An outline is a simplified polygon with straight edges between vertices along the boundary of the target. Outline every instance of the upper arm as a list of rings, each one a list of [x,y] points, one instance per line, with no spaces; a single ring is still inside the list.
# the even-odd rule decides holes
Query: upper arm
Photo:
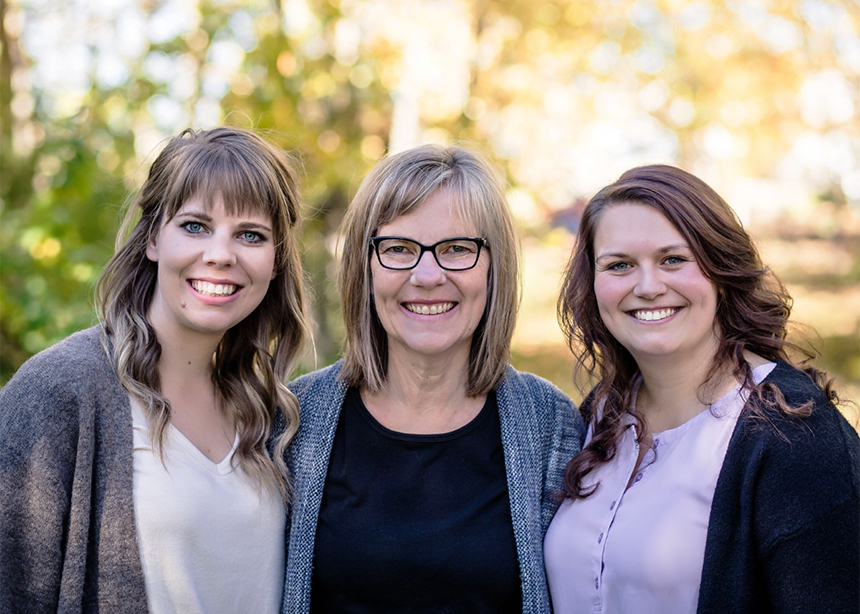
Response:
[[[50,369],[42,368],[37,361],[21,371],[0,391],[0,607],[19,605],[56,607],[67,531],[78,426],[75,402],[64,386],[53,377]]]
[[[771,611],[815,614],[820,612],[853,614],[860,610],[860,520],[860,507],[855,495],[832,507],[797,531],[778,540],[763,554],[762,565],[766,575],[766,587]]]
[[[831,405],[817,410],[807,425],[798,425],[789,440],[772,439],[763,456],[755,524],[759,538],[759,556],[772,611],[813,612],[857,612],[860,607],[860,439]]]

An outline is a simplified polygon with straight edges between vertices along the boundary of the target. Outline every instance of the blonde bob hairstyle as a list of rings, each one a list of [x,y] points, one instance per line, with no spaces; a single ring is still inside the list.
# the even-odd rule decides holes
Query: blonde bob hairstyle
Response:
[[[170,140],[155,160],[133,206],[129,209],[117,239],[116,251],[99,278],[96,291],[96,305],[103,328],[103,342],[126,389],[140,402],[153,429],[154,447],[162,453],[165,433],[170,419],[170,402],[162,395],[157,365],[162,351],[147,315],[156,288],[158,265],[147,258],[146,247],[165,223],[172,219],[187,200],[198,196],[208,208],[219,194],[227,214],[261,213],[272,220],[276,272],[262,301],[252,313],[225,333],[212,359],[212,377],[221,406],[235,424],[240,437],[236,456],[245,473],[262,489],[276,491],[286,498],[291,484],[282,454],[298,427],[298,402],[285,385],[298,355],[310,335],[305,310],[303,275],[299,254],[300,202],[294,165],[286,153],[255,134],[236,128],[223,127],[204,131],[187,130]],[[275,425],[280,431],[270,456],[266,445]]]
[[[486,309],[472,337],[466,393],[472,396],[484,395],[497,387],[503,378],[510,359],[510,346],[520,298],[518,247],[500,173],[476,152],[456,146],[425,145],[392,155],[377,165],[363,181],[347,212],[343,225],[343,245],[339,284],[346,335],[345,355],[341,378],[351,386],[361,386],[375,392],[382,389],[386,380],[388,363],[388,337],[376,313],[372,290],[371,263],[372,251],[370,241],[379,228],[416,209],[430,196],[442,188],[450,193],[453,208],[476,235],[486,238],[490,263]]]

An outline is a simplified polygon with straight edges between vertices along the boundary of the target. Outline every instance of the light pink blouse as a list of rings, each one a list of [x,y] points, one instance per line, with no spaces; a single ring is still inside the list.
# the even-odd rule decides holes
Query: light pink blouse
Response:
[[[633,416],[625,415],[627,428],[620,440],[615,458],[586,477],[584,485],[601,482],[596,492],[588,498],[564,502],[553,519],[545,538],[545,563],[555,614],[582,614],[588,612],[655,614],[696,612],[711,504],[717,480],[734,427],[748,395],[737,386],[709,408],[676,428],[652,435],[653,443],[627,489],[639,453]],[[758,384],[775,367],[773,362],[754,369],[753,378]],[[590,426],[586,441],[591,439]]]

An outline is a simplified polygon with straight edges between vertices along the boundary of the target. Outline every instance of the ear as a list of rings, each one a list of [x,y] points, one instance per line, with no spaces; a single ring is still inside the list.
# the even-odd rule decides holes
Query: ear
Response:
[[[158,252],[157,245],[158,233],[154,233],[150,238],[147,244],[146,251],[146,255],[149,260],[153,262],[158,262]]]

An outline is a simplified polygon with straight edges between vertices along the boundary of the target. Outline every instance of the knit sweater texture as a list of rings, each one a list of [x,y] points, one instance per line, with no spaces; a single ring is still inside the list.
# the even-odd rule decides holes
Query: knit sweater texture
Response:
[[[521,577],[524,614],[546,614],[551,611],[543,562],[543,537],[560,501],[562,473],[569,458],[579,450],[584,434],[583,422],[571,401],[552,384],[533,375],[520,373],[509,367],[504,379],[496,391],[512,519]],[[326,476],[337,424],[348,386],[338,378],[343,362],[334,365],[303,377],[290,384],[300,403],[300,428],[288,451],[288,461],[294,481],[295,489],[288,529],[288,555],[282,614],[305,614],[309,613],[315,537]]]
[[[856,432],[807,375],[781,361],[763,382],[776,385],[791,407],[813,402],[811,416],[794,420],[768,407],[760,408],[768,420],[763,421],[748,410],[755,401],[751,397],[733,433],[715,490],[708,530],[698,608],[699,614],[733,613],[856,614],[860,609],[860,441]]]
[[[33,613],[41,612],[147,613],[147,600],[135,529],[133,491],[132,420],[128,398],[100,341],[100,326],[77,333],[28,360],[0,392],[0,612]]]

